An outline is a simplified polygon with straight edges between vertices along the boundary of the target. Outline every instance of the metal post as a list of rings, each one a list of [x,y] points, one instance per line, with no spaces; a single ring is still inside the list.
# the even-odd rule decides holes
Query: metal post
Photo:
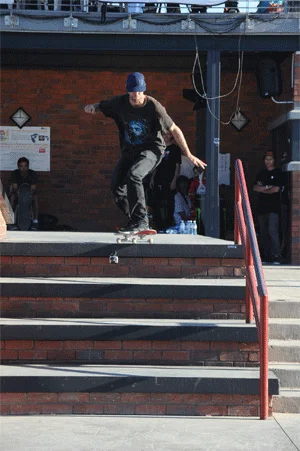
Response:
[[[260,343],[260,419],[268,419],[268,401],[269,397],[268,376],[268,296],[266,295],[261,297],[260,335],[259,339]]]
[[[207,101],[206,116],[206,141],[207,179],[206,202],[205,229],[206,235],[209,236],[219,238],[220,234],[219,190],[219,151],[220,125],[219,121],[220,115],[220,50],[208,50],[207,55],[207,97],[212,99]]]
[[[239,228],[237,212],[237,204],[241,204],[241,193],[239,185],[239,183],[237,175],[237,167],[235,170],[235,201],[234,220],[234,240],[235,244],[241,244],[241,236]]]

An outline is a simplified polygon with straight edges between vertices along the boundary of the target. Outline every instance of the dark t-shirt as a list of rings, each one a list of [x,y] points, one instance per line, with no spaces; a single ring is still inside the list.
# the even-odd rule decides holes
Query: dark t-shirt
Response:
[[[150,96],[146,96],[146,102],[144,106],[140,107],[133,107],[129,101],[129,94],[115,97],[109,100],[103,101],[96,105],[96,110],[103,112],[105,116],[113,118],[118,126],[121,151],[136,152],[140,152],[144,150],[159,149],[162,153],[166,147],[162,136],[162,129],[169,130],[173,123],[172,119],[168,115],[164,107],[156,100]]]
[[[260,214],[267,213],[280,213],[281,208],[280,189],[279,192],[272,194],[259,193],[257,212]],[[264,169],[259,172],[256,178],[256,185],[258,181],[264,186],[277,186],[281,188],[283,183],[282,176],[282,172],[280,168],[275,168],[269,171],[270,170]]]
[[[177,145],[173,144],[166,148],[166,149],[161,162],[156,170],[154,181],[155,185],[159,185],[170,184],[174,177],[176,168],[176,164],[181,164],[181,150]]]
[[[19,186],[18,187],[23,183],[27,183],[30,185],[36,185],[37,183],[37,175],[35,171],[30,169],[28,169],[28,172],[27,177],[22,177],[21,173],[19,169],[17,169],[13,171],[11,175],[11,180],[10,180],[12,184],[16,184]]]

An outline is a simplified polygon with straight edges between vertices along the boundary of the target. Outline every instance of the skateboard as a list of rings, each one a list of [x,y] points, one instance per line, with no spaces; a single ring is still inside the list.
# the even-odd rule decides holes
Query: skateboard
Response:
[[[136,244],[138,240],[145,240],[149,242],[151,244],[153,244],[153,236],[157,234],[156,230],[151,229],[147,229],[142,231],[133,233],[131,232],[119,232],[115,235],[117,235],[117,240],[116,238],[117,243],[126,242],[131,242],[134,244]]]
[[[20,185],[18,195],[18,200],[17,221],[17,225],[20,230],[26,231],[30,229],[32,221],[32,198],[31,187],[28,183],[24,183]]]

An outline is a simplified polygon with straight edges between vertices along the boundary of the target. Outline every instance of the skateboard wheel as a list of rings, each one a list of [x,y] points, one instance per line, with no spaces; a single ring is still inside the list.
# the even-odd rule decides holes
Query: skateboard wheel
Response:
[[[121,238],[118,238],[117,241],[118,244],[122,243],[121,242]]]
[[[135,237],[132,241],[133,244],[136,244],[137,243],[137,239]]]
[[[153,244],[153,239],[151,237],[149,240],[150,245],[151,244]]]

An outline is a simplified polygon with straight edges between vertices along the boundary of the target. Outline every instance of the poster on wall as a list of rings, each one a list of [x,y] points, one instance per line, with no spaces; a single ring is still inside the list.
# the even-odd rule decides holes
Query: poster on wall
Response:
[[[220,153],[219,156],[219,184],[230,185],[230,153]]]
[[[30,169],[37,171],[50,171],[50,127],[24,127],[21,129],[11,126],[0,126],[0,171],[11,171],[17,169],[17,162],[20,157],[27,157],[30,163]]]

